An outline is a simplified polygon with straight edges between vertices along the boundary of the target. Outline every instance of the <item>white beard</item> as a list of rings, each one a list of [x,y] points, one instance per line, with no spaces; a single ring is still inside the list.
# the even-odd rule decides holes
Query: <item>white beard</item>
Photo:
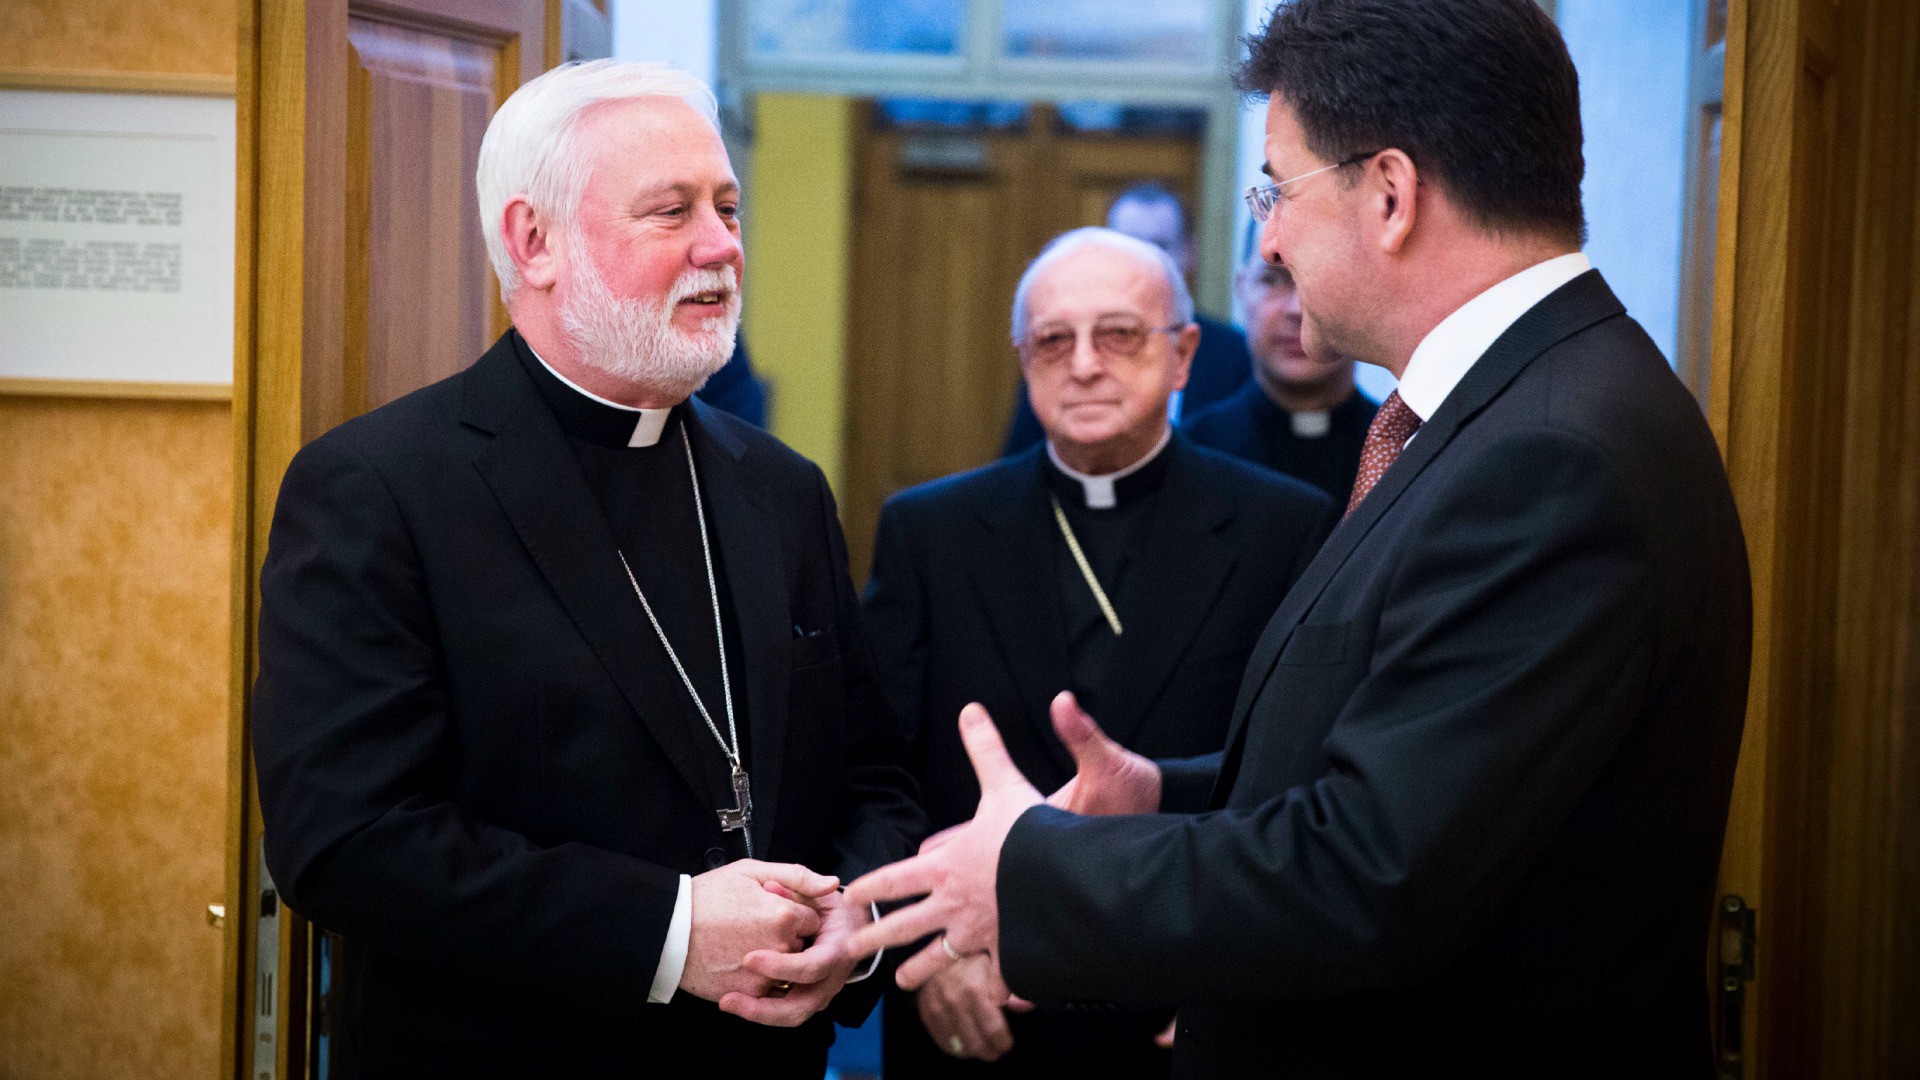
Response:
[[[568,298],[559,311],[562,329],[577,348],[580,360],[620,380],[677,400],[689,397],[726,363],[733,352],[742,302],[733,268],[687,270],[661,302],[651,302],[614,296],[581,243],[576,239],[570,250],[574,273]],[[704,292],[723,292],[726,298],[720,314],[703,320],[699,330],[686,334],[672,325],[679,301]]]

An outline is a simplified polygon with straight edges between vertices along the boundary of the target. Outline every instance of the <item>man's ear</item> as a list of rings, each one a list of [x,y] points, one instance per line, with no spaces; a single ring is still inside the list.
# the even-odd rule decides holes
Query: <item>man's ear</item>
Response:
[[[1174,335],[1175,358],[1178,371],[1174,389],[1179,390],[1184,389],[1189,379],[1192,360],[1197,351],[1201,333],[1198,323],[1189,323]]]
[[[555,284],[558,274],[550,233],[545,219],[535,211],[524,196],[517,195],[508,201],[503,211],[501,226],[507,252],[526,286],[539,290],[550,289]]]
[[[1416,224],[1418,175],[1415,165],[1405,153],[1397,149],[1388,149],[1373,157],[1362,182],[1372,186],[1375,210],[1379,216],[1379,246],[1384,253],[1398,254],[1407,242]]]

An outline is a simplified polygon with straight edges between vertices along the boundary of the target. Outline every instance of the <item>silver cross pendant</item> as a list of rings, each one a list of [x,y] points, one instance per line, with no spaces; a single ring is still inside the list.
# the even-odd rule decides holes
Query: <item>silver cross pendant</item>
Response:
[[[735,804],[733,808],[723,808],[716,811],[722,832],[741,831],[748,833],[749,852],[751,852],[750,829],[752,818],[752,800],[748,773],[737,763],[731,770],[731,783]]]

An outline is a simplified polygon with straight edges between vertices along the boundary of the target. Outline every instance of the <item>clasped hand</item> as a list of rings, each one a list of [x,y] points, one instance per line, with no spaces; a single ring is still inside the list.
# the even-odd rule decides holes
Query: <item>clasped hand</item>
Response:
[[[692,926],[680,989],[716,1003],[724,1011],[758,1023],[789,1027],[801,1024],[831,1002],[853,972],[855,960],[845,946],[852,933],[868,921],[868,908],[848,903],[835,878],[815,873],[799,865],[743,860],[703,873],[692,880]]]
[[[942,936],[898,968],[897,983],[906,990],[917,990],[937,974],[974,955],[986,954],[999,979],[997,877],[1000,851],[1016,820],[1043,799],[1012,761],[984,707],[971,703],[959,715],[960,734],[983,792],[974,819],[930,838],[916,856],[865,875],[846,889],[845,900],[864,909],[870,903],[924,897],[853,933],[845,945],[851,956],[864,956],[886,947],[898,947],[934,933]],[[1081,814],[1150,813],[1159,809],[1162,781],[1157,765],[1110,740],[1067,692],[1054,699],[1051,711],[1055,730],[1076,759],[1077,775],[1045,802],[1062,809]]]

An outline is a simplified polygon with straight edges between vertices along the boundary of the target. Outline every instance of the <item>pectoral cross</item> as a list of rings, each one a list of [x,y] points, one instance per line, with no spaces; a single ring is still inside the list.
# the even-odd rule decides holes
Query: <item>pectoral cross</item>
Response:
[[[736,763],[732,766],[731,781],[735,804],[733,808],[723,808],[716,811],[722,832],[742,831],[747,846],[748,856],[753,857],[750,830],[752,818],[752,800],[748,775],[742,766]]]

